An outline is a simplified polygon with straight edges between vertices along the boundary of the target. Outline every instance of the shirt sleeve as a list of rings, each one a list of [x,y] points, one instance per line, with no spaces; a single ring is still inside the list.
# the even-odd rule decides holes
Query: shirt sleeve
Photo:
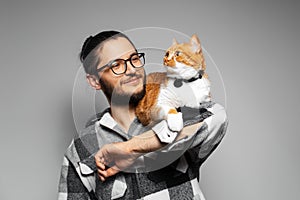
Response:
[[[62,165],[60,178],[58,190],[58,200],[69,200],[73,199],[90,200],[94,200],[98,199],[95,196],[94,192],[92,191],[89,192],[86,187],[85,187],[78,174],[74,165],[70,162],[66,156],[65,156],[63,160],[63,165]]]
[[[174,132],[169,129],[166,120],[162,120],[162,121],[155,125],[152,129],[157,136],[159,138],[160,142],[169,144],[173,142],[176,138],[178,134],[178,132]]]
[[[219,105],[220,104],[216,104],[210,109],[209,109],[213,114],[213,115],[205,119],[204,122],[203,127],[200,127],[200,128],[195,135],[195,138],[192,143],[189,149],[190,149],[189,152],[195,156],[191,156],[196,160],[200,160],[199,159],[204,161],[214,150],[220,143],[223,138],[225,135],[228,125],[228,120],[226,112],[223,106]]]

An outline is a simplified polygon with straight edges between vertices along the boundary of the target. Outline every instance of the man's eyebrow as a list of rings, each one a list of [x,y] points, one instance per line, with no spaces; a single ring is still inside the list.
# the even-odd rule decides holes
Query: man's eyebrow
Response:
[[[131,53],[127,59],[128,59],[133,55],[137,54],[139,52],[136,51],[132,53]],[[125,60],[121,58],[116,58],[118,59],[114,59],[108,62],[112,62],[118,60]]]
[[[135,52],[131,53],[127,59],[128,59],[132,56],[138,53],[136,50]],[[126,59],[125,58],[125,60],[126,60]]]
[[[132,53],[132,55],[131,53],[129,57],[131,57],[133,55],[137,54],[139,52],[136,51]]]

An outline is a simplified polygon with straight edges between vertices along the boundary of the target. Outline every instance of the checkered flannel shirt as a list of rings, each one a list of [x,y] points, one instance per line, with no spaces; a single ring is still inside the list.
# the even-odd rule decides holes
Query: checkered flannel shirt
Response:
[[[97,116],[95,120],[91,120],[85,129],[72,141],[65,154],[61,171],[58,198],[60,200],[74,200],[72,199],[93,200],[122,199],[130,200],[134,199],[157,200],[181,200],[185,199],[204,200],[204,196],[201,191],[199,185],[199,169],[202,164],[218,145],[225,134],[228,122],[224,108],[218,104],[210,103],[200,109],[201,112],[197,109],[182,111],[184,118],[184,126],[202,121],[205,123],[198,129],[196,133],[170,144],[154,158],[146,155],[142,157],[146,167],[150,162],[153,167],[156,161],[159,167],[160,161],[170,158],[174,153],[179,155],[177,159],[166,166],[156,170],[139,173],[132,173],[120,172],[114,176],[108,178],[105,182],[101,182],[97,175],[97,168],[94,160],[94,156],[101,146],[107,143],[125,141],[148,130],[148,128],[141,125],[137,119],[131,124],[127,135],[113,119],[108,111],[103,112],[102,114]]]

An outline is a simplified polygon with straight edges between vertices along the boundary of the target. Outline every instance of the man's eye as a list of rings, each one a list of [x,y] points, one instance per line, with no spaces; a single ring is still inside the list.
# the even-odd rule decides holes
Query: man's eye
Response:
[[[131,57],[131,61],[139,61],[139,56],[137,55],[135,55]]]
[[[121,66],[122,65],[118,62],[114,62],[111,64],[111,68],[117,68]]]

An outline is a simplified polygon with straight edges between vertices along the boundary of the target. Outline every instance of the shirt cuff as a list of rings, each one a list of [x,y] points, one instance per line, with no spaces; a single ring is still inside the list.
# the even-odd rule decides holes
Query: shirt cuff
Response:
[[[174,132],[169,129],[168,126],[167,122],[164,120],[162,120],[162,121],[155,125],[152,129],[162,143],[168,143],[168,144],[173,142],[177,136],[178,132]]]

